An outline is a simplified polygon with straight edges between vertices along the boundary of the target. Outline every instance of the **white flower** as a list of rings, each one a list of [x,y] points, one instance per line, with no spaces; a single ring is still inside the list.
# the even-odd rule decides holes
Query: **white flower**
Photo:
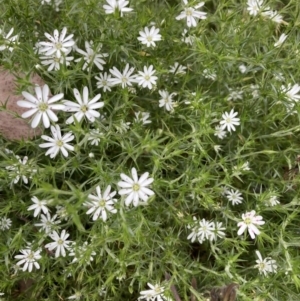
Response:
[[[257,249],[255,252],[258,258],[256,261],[257,264],[253,267],[258,269],[260,273],[260,274],[264,274],[264,276],[267,276],[268,273],[276,273],[277,271],[277,266],[276,261],[269,257],[267,257],[264,259],[263,259],[261,254]]]
[[[167,111],[172,111],[174,105],[172,97],[176,95],[176,93],[174,92],[170,94],[167,91],[163,90],[159,90],[159,93],[162,98],[162,99],[159,100],[159,107],[165,107]]]
[[[227,199],[233,204],[231,205],[234,205],[242,203],[243,199],[242,194],[238,191],[240,190],[235,190],[235,191],[232,189],[228,190],[227,189],[226,195]]]
[[[153,46],[154,47],[156,46],[155,42],[161,40],[161,36],[159,33],[160,29],[156,28],[154,27],[156,26],[152,26],[150,29],[147,27],[144,28],[144,31],[140,31],[139,34],[141,35],[137,38],[142,44],[146,44],[147,47]]]
[[[284,23],[282,15],[278,14],[279,13],[275,10],[268,10],[263,12],[262,11],[262,15],[267,17],[269,18],[276,23]]]
[[[242,63],[239,67],[238,66],[239,70],[241,73],[245,73],[247,71],[247,67],[243,64]]]
[[[239,229],[237,233],[238,235],[242,235],[247,228],[248,230],[248,232],[251,238],[255,240],[255,236],[260,234],[260,232],[256,225],[262,225],[266,223],[261,219],[263,219],[262,216],[256,216],[256,213],[253,209],[251,212],[247,212],[242,214],[242,220],[244,220],[240,222],[236,225],[240,228]]]
[[[225,186],[220,186],[220,193],[222,196],[226,196],[226,194],[228,190],[229,189]]]
[[[150,113],[146,112],[142,112],[138,111],[139,112],[135,112],[134,111],[135,117],[134,121],[138,123],[140,123],[140,122],[144,125],[151,123],[151,120],[148,120],[149,116],[150,118]]]
[[[227,132],[223,130],[221,126],[217,126],[216,125],[215,130],[214,136],[216,136],[221,139],[225,138],[227,134]]]
[[[54,138],[52,138],[48,136],[42,135],[41,138],[47,141],[48,141],[48,143],[44,143],[39,145],[39,147],[44,148],[49,148],[45,155],[50,155],[50,158],[55,158],[59,151],[61,151],[64,156],[68,158],[68,151],[66,150],[73,151],[74,147],[67,143],[74,139],[74,137],[71,132],[70,132],[66,134],[62,137],[61,132],[59,125],[54,126],[51,126],[51,130],[53,137]]]
[[[215,80],[216,80],[217,76],[216,74],[213,70],[205,69],[203,71],[203,76],[208,79]]]
[[[213,234],[214,229],[214,225],[213,222],[207,221],[204,219],[202,219],[199,223],[197,237],[200,243],[204,241],[205,240],[209,240]]]
[[[180,20],[186,18],[187,20],[187,26],[190,27],[195,27],[197,26],[197,22],[196,19],[206,19],[206,13],[199,11],[196,10],[201,7],[206,3],[202,2],[201,2],[194,7],[190,7],[186,5],[188,5],[188,1],[187,0],[183,0],[185,6],[187,6],[176,18],[176,20]]]
[[[12,27],[7,35],[6,36],[1,28],[0,30],[0,37],[1,35],[4,41],[4,44],[0,44],[0,51],[7,49],[11,52],[12,52],[14,48],[12,47],[16,42],[17,38],[18,40],[18,35],[12,36],[12,34],[14,30]]]
[[[121,120],[119,125],[114,125],[117,131],[118,132],[122,134],[123,133],[127,132],[129,130],[131,123],[129,122],[125,122],[122,120]]]
[[[27,184],[28,184],[28,178],[31,178],[33,173],[34,174],[38,170],[30,168],[27,164],[28,160],[28,158],[26,155],[22,160],[19,156],[15,156],[15,157],[18,161],[18,163],[10,166],[6,166],[6,169],[10,171],[10,177],[14,177],[13,182],[15,184],[19,182],[20,178],[21,178],[24,183]]]
[[[172,73],[178,75],[182,75],[186,73],[186,71],[184,71],[188,68],[184,66],[179,64],[180,63],[176,62],[175,61],[174,66],[170,66],[169,73]]]
[[[108,14],[112,14],[118,11],[120,12],[120,16],[123,17],[123,13],[132,11],[134,9],[126,7],[129,3],[129,1],[121,0],[106,0],[107,4],[103,5],[104,10],[105,8],[105,13]]]
[[[249,162],[247,161],[244,163],[243,164],[241,167],[241,170],[246,171],[247,171],[251,170],[249,166]]]
[[[233,100],[233,101],[238,100],[242,100],[243,98],[243,91],[232,91],[232,89],[227,99],[228,101]]]
[[[89,194],[88,197],[89,201],[83,204],[89,208],[89,210],[85,213],[88,214],[93,214],[93,221],[97,220],[99,218],[103,220],[105,222],[107,219],[107,212],[115,213],[118,211],[114,208],[114,204],[118,201],[112,197],[115,197],[116,191],[111,192],[111,186],[109,185],[106,189],[102,195],[101,190],[99,186],[96,187],[96,191],[97,195]]]
[[[235,131],[236,130],[235,127],[236,126],[240,125],[240,119],[234,116],[237,116],[238,112],[234,112],[233,108],[230,112],[231,113],[226,112],[223,114],[222,115],[223,120],[220,121],[220,125],[223,130],[225,129],[230,132],[231,132],[231,130]]]
[[[109,55],[106,53],[101,54],[96,52],[100,51],[102,45],[99,45],[95,51],[92,47],[93,43],[91,40],[90,44],[88,41],[85,41],[85,45],[86,51],[80,50],[82,49],[77,48],[76,51],[84,56],[83,58],[85,62],[83,65],[82,70],[88,69],[86,70],[89,71],[89,68],[92,64],[93,63],[97,66],[99,70],[103,70],[103,65],[107,63],[103,60],[103,57],[107,57]],[[74,61],[77,62],[81,61],[81,58],[77,59]]]
[[[113,85],[121,84],[122,86],[122,88],[124,88],[128,86],[132,86],[132,83],[136,82],[135,79],[135,75],[132,75],[134,69],[133,67],[129,69],[129,64],[126,64],[126,65],[124,70],[122,74],[115,66],[114,68],[109,70],[110,72],[114,77],[108,80]]]
[[[0,230],[4,231],[10,229],[10,228],[12,224],[12,220],[9,218],[3,217],[1,218],[0,219]]]
[[[144,72],[142,71],[138,71],[139,74],[136,77],[136,82],[139,84],[137,85],[144,87],[142,88],[148,87],[148,89],[152,89],[154,84],[155,86],[156,84],[156,80],[159,78],[156,76],[154,76],[155,70],[153,70],[153,65],[151,65],[147,68],[148,67],[144,66]]]
[[[188,225],[187,227],[189,230],[190,228],[192,232],[189,234],[187,238],[188,240],[191,239],[192,244],[194,241],[195,243],[195,241],[198,237],[198,224],[197,226],[198,222],[197,219],[194,215],[193,217],[194,225]],[[200,243],[202,243],[201,241]]]
[[[42,222],[33,224],[37,227],[41,227],[39,231],[40,231],[44,230],[46,234],[47,234],[51,233],[54,229],[54,226],[56,230],[57,228],[58,230],[59,226],[56,226],[62,222],[59,220],[55,220],[57,219],[57,215],[55,214],[52,218],[51,216],[48,211],[46,214],[47,215],[41,214],[41,221]]]
[[[293,86],[289,83],[287,87],[283,85],[281,87],[281,91],[284,93],[287,100],[292,101],[298,102],[300,99],[300,95],[298,94],[300,90],[300,86],[297,84],[293,85]]]
[[[182,41],[187,44],[192,45],[195,39],[195,37],[190,35],[188,35],[188,30],[186,29],[184,29],[182,33],[182,37],[181,41]]]
[[[226,230],[226,228],[224,227],[222,227],[222,222],[213,222],[212,225],[213,226],[211,230],[212,232],[212,233],[209,239],[212,241],[214,240],[216,241],[218,237],[223,238],[225,237],[225,232],[222,232]]]
[[[274,47],[279,47],[283,44],[286,39],[288,35],[287,35],[283,33],[283,35],[282,33],[278,40],[274,45]]]
[[[83,89],[83,93],[82,98],[79,91],[75,88],[73,89],[74,95],[78,103],[77,103],[70,101],[65,101],[64,103],[66,112],[76,112],[75,114],[67,119],[66,123],[69,124],[74,122],[74,117],[79,123],[85,115],[90,122],[94,122],[96,118],[100,117],[100,113],[95,110],[101,108],[104,106],[104,102],[99,102],[97,101],[101,98],[101,94],[97,94],[95,97],[90,100],[89,97],[89,92],[87,87],[85,86]]]
[[[59,206],[59,205],[55,207],[57,211],[56,212],[56,213],[59,217],[61,220],[68,220],[69,218],[69,216],[66,208],[62,206]]]
[[[241,175],[243,171],[249,171],[250,169],[248,160],[247,162],[243,163],[241,167],[240,165],[238,166],[234,166],[233,169],[233,176],[237,176]]]
[[[260,86],[256,85],[251,84],[250,87],[252,91],[251,93],[252,93],[253,98],[258,98],[260,96],[259,87]]]
[[[49,98],[50,91],[48,85],[44,85],[42,89],[39,86],[35,87],[36,97],[25,91],[22,92],[22,94],[26,100],[21,100],[17,101],[18,106],[31,109],[22,114],[22,118],[27,118],[33,115],[35,115],[32,121],[31,126],[32,128],[36,128],[42,118],[45,128],[50,128],[50,120],[54,122],[58,121],[57,115],[52,110],[62,110],[66,107],[62,104],[53,104],[62,99],[64,95],[63,93],[58,94]]]
[[[284,75],[282,74],[284,73],[278,72],[277,72],[273,74],[275,80],[280,81],[284,81],[285,79]]]
[[[273,206],[275,206],[281,203],[280,202],[278,199],[278,196],[274,195],[272,196],[266,201],[268,205]]]
[[[248,6],[247,9],[248,10],[250,15],[255,16],[260,12],[261,8],[263,5],[263,0],[248,0],[247,3]]]
[[[34,204],[28,207],[27,211],[35,210],[34,211],[34,217],[38,216],[41,212],[41,210],[44,214],[48,213],[49,210],[46,205],[47,205],[47,201],[45,200],[40,200],[35,196],[34,195],[31,199]]]
[[[40,269],[40,266],[37,260],[41,259],[41,255],[40,254],[41,250],[39,249],[36,251],[32,251],[32,250],[28,248],[26,249],[20,250],[20,253],[22,253],[22,255],[16,255],[15,258],[18,259],[22,259],[16,263],[18,266],[23,265],[23,266],[22,270],[24,271],[28,270],[28,272],[31,272],[33,268],[34,265],[36,269]]]
[[[45,248],[49,249],[49,251],[56,249],[55,256],[56,258],[60,256],[60,255],[64,257],[66,256],[66,254],[65,247],[68,251],[69,247],[69,245],[72,241],[67,240],[70,234],[66,233],[65,229],[64,231],[63,229],[61,233],[59,236],[58,232],[54,231],[49,235],[50,237],[54,242],[46,244],[45,247]]]
[[[218,152],[222,150],[222,146],[220,145],[214,145],[214,148],[215,152],[220,153]]]
[[[51,71],[54,69],[55,71],[60,70],[60,66],[65,64],[65,66],[69,66],[71,61],[73,61],[74,57],[70,56],[61,56],[59,59],[57,56],[53,55],[49,56],[42,56],[40,57],[42,66],[43,65],[48,66],[47,71]]]
[[[120,195],[127,195],[126,199],[125,200],[125,206],[129,206],[132,202],[135,207],[138,206],[140,199],[144,202],[148,202],[147,201],[149,197],[150,196],[154,195],[154,192],[147,187],[155,180],[152,178],[147,178],[149,177],[149,173],[147,172],[143,174],[139,179],[135,168],[132,168],[131,172],[132,178],[128,177],[128,176],[122,173],[120,174],[121,178],[123,181],[118,182],[118,186],[122,188],[119,192]]]
[[[140,294],[141,296],[137,299],[140,300],[146,299],[146,301],[153,301],[158,300],[156,301],[164,300],[165,296],[164,297],[163,293],[165,289],[164,287],[157,284],[153,285],[149,283],[146,284],[150,287],[150,290],[141,291]]]
[[[99,80],[96,82],[97,88],[103,88],[103,91],[106,92],[106,90],[111,91],[111,89],[110,87],[114,85],[111,82],[111,75],[106,72],[104,73],[100,73],[99,75],[100,77],[95,76],[95,79]]]
[[[204,219],[203,219],[200,221],[198,221],[196,217],[193,217],[194,224],[192,225],[188,225],[188,229],[190,229],[193,231],[188,235],[187,239],[191,239],[192,242],[194,242],[197,238],[200,244],[201,244],[206,240],[212,240],[212,236],[214,236],[215,226],[213,222],[207,221]]]
[[[107,291],[105,287],[101,287],[97,289],[99,296],[106,296],[104,295],[108,292]]]
[[[77,245],[74,241],[73,243],[69,250],[69,256],[73,256],[74,257],[72,261],[72,263],[76,262],[84,258],[86,264],[90,264],[94,259],[93,256],[97,255],[95,251],[90,251],[88,247],[89,245],[87,241],[86,240],[83,244],[79,245]]]
[[[67,299],[72,300],[80,300],[82,296],[82,293],[80,291],[76,291],[78,292],[75,292],[75,294],[68,297],[67,298]]]
[[[59,58],[63,55],[67,55],[71,50],[72,46],[74,46],[75,42],[76,41],[72,40],[73,34],[69,35],[66,38],[67,29],[65,26],[60,34],[59,33],[57,29],[54,30],[54,33],[52,37],[49,33],[45,33],[46,38],[51,41],[49,42],[39,42],[39,53],[43,53],[47,56],[55,55],[55,56]]]
[[[99,129],[92,129],[88,135],[89,137],[88,136],[88,141],[92,141],[89,143],[92,145],[96,145],[97,147],[100,141],[100,137],[104,135],[103,134],[102,132],[101,134]]]

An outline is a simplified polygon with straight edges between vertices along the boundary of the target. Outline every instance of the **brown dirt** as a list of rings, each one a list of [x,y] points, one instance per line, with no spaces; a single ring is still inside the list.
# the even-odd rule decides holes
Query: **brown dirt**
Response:
[[[24,99],[22,95],[16,95],[16,77],[8,71],[7,71],[0,67],[0,105],[4,105],[6,102],[6,111],[0,111],[0,133],[5,139],[10,140],[21,140],[32,139],[36,136],[38,136],[42,134],[41,128],[33,129],[31,127],[28,120],[22,119],[21,114],[29,109],[19,107],[16,101]],[[31,78],[32,84],[43,85],[45,84],[43,80],[35,73]]]

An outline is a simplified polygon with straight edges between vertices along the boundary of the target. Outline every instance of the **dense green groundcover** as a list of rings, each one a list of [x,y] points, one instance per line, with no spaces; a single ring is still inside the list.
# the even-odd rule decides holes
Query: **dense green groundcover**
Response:
[[[51,129],[45,118],[39,122],[44,135],[28,141],[9,141],[0,137],[0,300],[183,300],[235,301],[235,289],[238,301],[299,300],[300,239],[298,162],[300,153],[298,100],[300,99],[299,1],[225,0],[206,1],[202,6],[196,1],[132,0],[129,3],[109,1],[113,7],[110,11],[102,5],[108,5],[104,0],[0,0],[0,65],[15,74],[21,70],[24,75],[17,82],[21,100],[28,110],[35,106],[40,111],[51,105],[45,102],[48,99],[47,87],[41,92],[30,84],[29,75],[38,73],[48,86],[58,105],[51,114]],[[45,144],[60,128],[62,135],[70,135],[66,157],[60,148],[65,142],[57,135],[53,146],[59,152],[51,158]],[[81,114],[71,121],[76,111],[74,104],[83,98],[97,102],[95,121],[92,115],[84,115],[90,106],[76,105]],[[122,73],[126,66],[134,68],[132,75],[140,74],[140,82],[130,83],[134,77],[118,81],[118,70]],[[159,29],[156,33],[151,32],[148,40],[138,39],[145,27]],[[65,37],[68,41],[54,41],[55,29],[59,35],[67,30]],[[196,24],[187,22],[186,14],[195,15]],[[155,73],[148,76],[143,73],[151,64]],[[34,100],[44,90],[43,105]],[[107,86],[101,79],[110,73]],[[151,35],[156,36],[155,45],[150,45]],[[28,105],[28,99],[39,104]],[[27,121],[33,125],[35,121],[31,117]]]

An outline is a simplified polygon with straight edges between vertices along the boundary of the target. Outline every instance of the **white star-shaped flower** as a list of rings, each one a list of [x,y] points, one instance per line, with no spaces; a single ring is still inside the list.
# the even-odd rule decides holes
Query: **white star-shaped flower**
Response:
[[[133,71],[134,73],[134,68],[129,68],[129,64],[126,64],[125,68],[122,74],[115,66],[114,68],[109,70],[110,72],[114,77],[108,80],[113,85],[121,84],[122,86],[122,88],[124,88],[128,86],[132,86],[133,85],[131,84],[136,82],[136,75],[132,75]]]
[[[174,105],[172,97],[176,95],[176,93],[174,92],[170,94],[169,93],[168,91],[163,90],[159,90],[159,93],[162,98],[159,101],[159,107],[165,107],[167,111],[172,111]]]
[[[40,200],[35,196],[34,195],[31,199],[34,204],[28,207],[28,211],[34,210],[34,217],[38,216],[41,212],[41,210],[44,214],[48,213],[49,210],[47,206],[47,201],[45,200]]]
[[[248,230],[248,232],[251,238],[255,240],[255,236],[260,234],[260,230],[255,226],[257,225],[261,225],[265,224],[265,220],[264,222],[262,216],[257,216],[255,211],[253,209],[251,212],[247,212],[243,214],[242,215],[242,221],[238,223],[238,225],[239,229],[237,233],[238,235],[242,235],[247,228]]]
[[[159,33],[160,29],[156,28],[154,27],[156,26],[152,26],[149,30],[149,27],[145,27],[144,30],[139,32],[140,36],[137,38],[141,43],[146,45],[148,47],[152,46],[154,47],[156,46],[155,42],[161,40],[161,36]]]
[[[148,89],[152,89],[154,84],[155,86],[156,84],[156,80],[159,78],[156,76],[154,76],[155,70],[153,70],[153,65],[151,65],[147,68],[148,67],[144,66],[144,72],[142,71],[138,71],[138,75],[136,76],[136,80],[139,86],[142,86],[143,88],[148,87]]]
[[[27,248],[27,249],[20,250],[20,253],[22,253],[22,255],[16,255],[15,258],[18,259],[22,259],[16,263],[19,266],[23,265],[23,266],[22,270],[24,271],[28,270],[28,272],[31,272],[34,266],[37,269],[41,268],[40,267],[39,263],[36,261],[38,260],[42,258],[42,257],[40,254],[41,250],[33,251],[31,249]]]
[[[62,104],[53,104],[60,100],[64,97],[63,93],[58,94],[49,98],[50,91],[48,85],[44,85],[42,89],[39,86],[35,87],[36,97],[25,91],[22,92],[22,94],[26,100],[21,100],[17,102],[18,106],[31,109],[22,114],[22,118],[27,118],[33,115],[35,115],[31,123],[31,128],[36,128],[42,119],[44,124],[45,128],[50,128],[50,120],[54,122],[58,121],[57,115],[52,110],[62,110],[66,107]]]
[[[9,32],[5,35],[2,29],[0,29],[0,34],[3,38],[4,41],[3,44],[0,44],[0,51],[7,49],[11,52],[12,52],[14,48],[12,47],[16,42],[18,38],[18,35],[12,36],[12,34],[14,30],[14,28],[11,28]]]
[[[231,130],[233,131],[237,130],[235,128],[235,126],[240,125],[240,119],[236,117],[234,117],[238,115],[238,112],[234,112],[233,108],[229,113],[227,112],[226,112],[223,114],[222,115],[223,120],[220,121],[220,125],[222,130],[227,129],[227,131],[231,132]]]
[[[66,38],[67,29],[65,26],[60,34],[57,29],[55,29],[52,37],[49,33],[45,33],[46,38],[51,41],[49,42],[39,42],[39,53],[44,53],[46,56],[50,56],[54,54],[59,58],[63,55],[67,55],[71,50],[71,47],[74,46],[75,42],[72,38],[74,34],[68,35]]]
[[[83,95],[81,96],[79,91],[76,88],[72,91],[74,91],[74,95],[77,101],[77,103],[70,101],[66,101],[64,102],[65,106],[65,111],[68,112],[76,112],[75,114],[67,119],[66,123],[69,124],[74,122],[74,117],[79,122],[81,121],[84,116],[91,122],[94,122],[96,118],[100,117],[100,113],[95,110],[101,108],[104,106],[104,102],[99,102],[97,101],[101,98],[101,94],[98,94],[90,100],[89,97],[89,92],[87,87],[83,87]]]
[[[95,79],[99,81],[96,82],[97,88],[102,88],[104,92],[109,91],[111,91],[111,88],[109,88],[113,86],[112,82],[111,84],[111,75],[106,72],[102,73],[100,73],[99,76],[95,76]]]
[[[105,222],[107,219],[107,213],[109,212],[113,213],[117,213],[117,211],[114,207],[114,206],[117,201],[117,200],[113,198],[115,196],[116,192],[117,191],[111,191],[111,186],[109,185],[106,189],[102,195],[102,193],[99,185],[96,187],[96,191],[97,195],[89,194],[88,199],[90,200],[83,204],[89,208],[89,210],[85,213],[88,214],[92,214],[93,216],[93,221],[98,220],[96,219],[100,218]]]
[[[206,19],[206,15],[207,13],[196,10],[201,7],[206,3],[202,2],[201,2],[194,7],[192,7],[188,6],[188,2],[187,0],[183,0],[185,6],[186,6],[182,12],[176,18],[176,20],[180,20],[186,18],[187,20],[187,26],[190,27],[195,27],[197,26],[197,22],[196,19]]]
[[[108,56],[108,54],[106,53],[99,53],[97,52],[101,49],[101,45],[100,45],[94,50],[92,46],[93,46],[93,42],[91,42],[85,41],[85,45],[86,51],[82,50],[78,48],[75,50],[79,53],[83,55],[83,58],[85,62],[82,67],[82,71],[83,70],[87,69],[88,72],[90,67],[93,64],[95,64],[99,70],[103,70],[103,65],[107,63],[103,60],[103,58]],[[82,58],[80,58],[75,60],[75,62],[78,62],[82,60]]]
[[[125,206],[129,206],[132,202],[135,207],[138,206],[140,199],[144,202],[148,202],[147,201],[149,197],[150,196],[154,195],[154,192],[147,187],[155,180],[152,178],[147,178],[149,177],[149,173],[147,172],[143,174],[139,179],[135,168],[132,168],[131,172],[132,178],[128,177],[128,176],[122,173],[121,176],[122,181],[118,182],[118,186],[122,188],[119,192],[120,195],[127,195],[126,199],[125,200]]]
[[[59,236],[58,232],[54,231],[49,235],[53,242],[46,244],[45,247],[46,248],[50,251],[56,249],[55,256],[56,258],[60,256],[60,255],[64,257],[66,256],[66,251],[65,249],[69,250],[69,244],[73,242],[66,239],[71,235],[64,230],[63,229],[61,233]]]
[[[238,191],[240,190],[235,190],[231,189],[226,191],[226,196],[228,200],[233,204],[231,205],[234,205],[242,203],[243,199],[242,194]]]
[[[247,3],[247,10],[248,10],[250,15],[255,16],[259,13],[263,5],[263,0],[248,0]]]
[[[118,11],[120,12],[120,16],[123,17],[123,13],[133,11],[133,9],[131,8],[126,7],[129,3],[129,1],[121,0],[106,0],[107,4],[103,5],[103,7],[105,11],[106,14],[113,14],[117,11]]]
[[[63,136],[61,134],[61,130],[59,126],[59,125],[54,126],[51,126],[51,133],[52,131],[53,138],[42,134],[41,138],[47,141],[48,141],[48,143],[44,143],[39,145],[39,147],[44,148],[49,148],[46,153],[45,156],[50,155],[50,158],[55,158],[60,150],[65,157],[69,156],[68,155],[68,151],[66,150],[73,151],[74,147],[67,143],[74,139],[74,136],[71,131]]]
[[[269,272],[270,273],[276,273],[277,271],[277,266],[276,261],[269,257],[267,257],[264,259],[263,259],[261,254],[257,249],[255,252],[258,258],[256,261],[257,264],[253,267],[258,268],[260,274],[264,274],[264,276],[267,276]]]

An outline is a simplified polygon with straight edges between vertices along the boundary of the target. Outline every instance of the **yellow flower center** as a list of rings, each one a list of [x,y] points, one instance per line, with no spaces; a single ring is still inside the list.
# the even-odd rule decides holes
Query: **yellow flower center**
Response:
[[[47,111],[48,107],[48,104],[44,103],[40,103],[38,106],[39,110],[42,112],[43,112]]]
[[[193,11],[192,8],[188,8],[184,11],[186,12],[186,16],[192,16],[193,15]]]
[[[250,218],[245,218],[244,222],[245,222],[246,225],[248,225],[252,224],[252,222]]]
[[[135,191],[136,192],[140,190],[140,185],[136,183],[135,183],[132,188],[134,192]]]
[[[82,105],[84,106],[81,106],[81,110],[83,113],[87,113],[85,112],[88,111],[88,107],[86,105]]]
[[[104,208],[106,203],[105,200],[101,199],[103,200],[101,200],[98,202],[99,206],[99,207]]]
[[[62,48],[62,44],[60,43],[56,43],[55,46],[57,50],[60,50]]]
[[[62,140],[58,140],[57,142],[56,140],[56,144],[58,147],[62,147],[64,144],[64,142]]]

